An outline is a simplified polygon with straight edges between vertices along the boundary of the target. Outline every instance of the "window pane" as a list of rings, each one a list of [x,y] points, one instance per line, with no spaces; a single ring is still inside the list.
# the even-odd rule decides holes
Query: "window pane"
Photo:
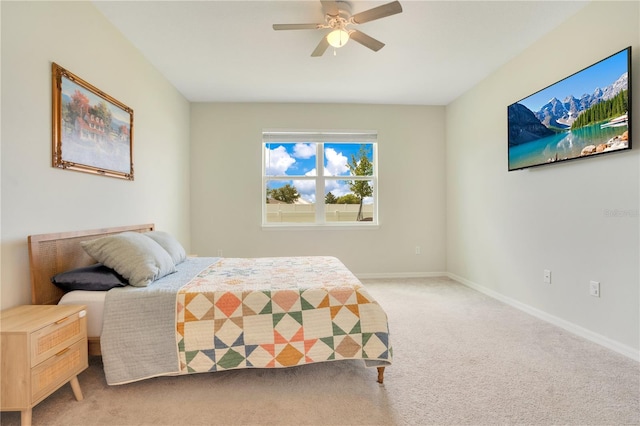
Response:
[[[315,223],[315,180],[268,180],[266,186],[266,222],[271,223],[278,222],[301,223]]]
[[[373,184],[377,184],[376,170],[377,166],[376,139],[376,132],[364,133],[298,132],[265,132],[263,136],[264,173],[263,178],[263,224],[291,226],[298,224],[306,225],[345,224],[368,223],[377,225],[378,203]]]
[[[325,218],[326,222],[343,222],[374,221],[374,216],[373,183],[371,180],[357,180],[351,181],[331,179],[325,179]]]
[[[265,144],[265,176],[316,176],[316,143],[276,143],[271,142]]]
[[[343,143],[324,143],[324,176],[341,176],[358,175],[369,176],[373,175],[373,144]]]

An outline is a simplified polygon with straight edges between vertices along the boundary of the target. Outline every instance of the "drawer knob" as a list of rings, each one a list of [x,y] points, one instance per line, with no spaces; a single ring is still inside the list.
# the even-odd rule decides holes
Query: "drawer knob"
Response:
[[[55,356],[59,356],[69,351],[70,349],[70,347],[68,347],[64,349],[55,354]]]
[[[58,324],[60,324],[66,321],[70,318],[72,317],[66,317],[64,318],[59,320],[55,322],[56,326]]]

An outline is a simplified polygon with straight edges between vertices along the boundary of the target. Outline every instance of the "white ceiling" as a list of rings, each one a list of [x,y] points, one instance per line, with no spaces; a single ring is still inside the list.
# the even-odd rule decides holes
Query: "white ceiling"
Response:
[[[401,0],[403,13],[359,25],[357,29],[387,44],[380,51],[374,52],[352,41],[334,53],[332,47],[321,57],[311,58],[311,53],[327,30],[273,31],[273,23],[323,23],[323,13],[319,0],[285,1],[237,1],[93,1],[96,6],[190,102],[295,102],[446,105],[476,84],[586,5],[589,1],[457,1]],[[352,0],[354,14],[389,2]],[[572,41],[558,40],[558,49],[577,48]]]

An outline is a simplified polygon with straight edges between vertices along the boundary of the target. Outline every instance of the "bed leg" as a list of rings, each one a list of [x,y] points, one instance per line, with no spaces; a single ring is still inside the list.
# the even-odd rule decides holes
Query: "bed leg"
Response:
[[[384,377],[384,373],[385,367],[377,367],[378,373],[378,377],[377,382],[381,384],[383,384]]]

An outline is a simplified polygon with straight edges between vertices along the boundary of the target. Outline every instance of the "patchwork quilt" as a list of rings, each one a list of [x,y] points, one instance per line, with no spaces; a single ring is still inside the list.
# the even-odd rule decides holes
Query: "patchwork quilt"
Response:
[[[353,274],[335,257],[310,257],[258,258],[253,259],[224,258],[206,268],[178,291],[176,301],[176,341],[181,374],[243,368],[279,368],[317,362],[346,359],[364,359],[367,366],[385,366],[391,363],[392,355],[386,314]]]
[[[176,266],[177,272],[166,276],[145,287],[125,286],[108,291],[105,298],[101,347],[106,381],[110,385],[119,385],[153,377],[242,368],[279,368],[315,362],[347,359],[363,359],[366,366],[385,366],[391,363],[392,355],[386,314],[353,274],[335,257],[257,258],[253,259],[192,257]]]

